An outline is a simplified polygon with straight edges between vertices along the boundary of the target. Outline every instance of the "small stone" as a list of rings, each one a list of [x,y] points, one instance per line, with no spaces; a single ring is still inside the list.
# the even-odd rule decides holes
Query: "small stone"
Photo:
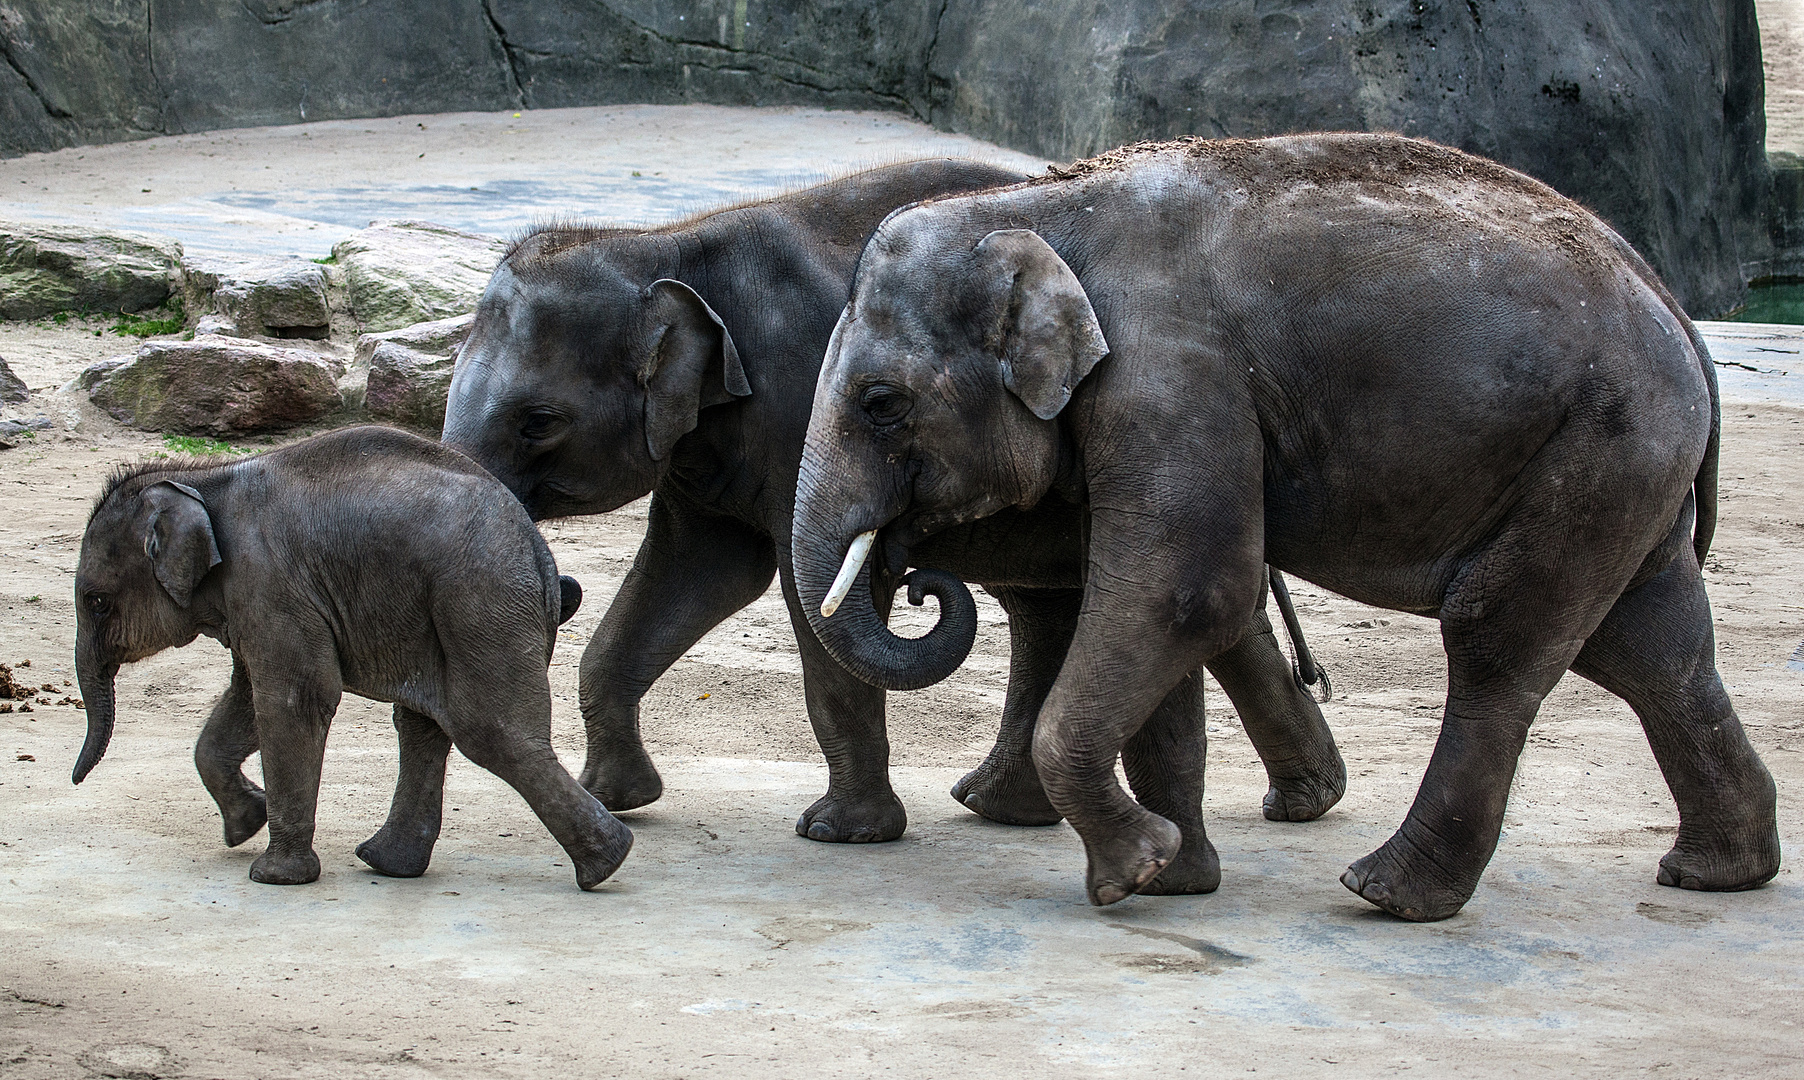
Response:
[[[30,396],[30,391],[26,383],[15,374],[2,358],[0,358],[0,404],[14,404],[26,402]]]
[[[223,437],[282,430],[324,419],[344,407],[336,381],[344,372],[343,364],[331,356],[208,334],[189,341],[147,341],[132,362],[105,375],[92,389],[92,401],[117,419],[145,430]]]
[[[378,222],[334,245],[333,257],[344,269],[353,316],[370,331],[383,331],[472,312],[506,246],[500,239],[462,232],[443,225],[414,221]]]
[[[182,248],[178,242],[166,238],[77,226],[0,222],[0,319],[32,319],[64,311],[131,312],[158,306],[169,296],[180,275]]]
[[[331,315],[327,297],[325,272],[320,265],[296,258],[243,263],[214,263],[190,264],[186,278],[187,301],[190,311],[206,311],[196,329],[197,333],[217,333],[229,336],[322,339],[328,337]]]

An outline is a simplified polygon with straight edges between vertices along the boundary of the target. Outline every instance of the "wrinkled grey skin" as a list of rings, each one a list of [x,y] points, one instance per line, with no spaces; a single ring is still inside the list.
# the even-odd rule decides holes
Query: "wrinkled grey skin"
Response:
[[[804,610],[829,653],[867,669],[898,646],[857,593],[830,619],[818,610],[852,537],[870,528],[901,544],[1005,510],[1068,498],[1089,509],[1089,542],[1082,615],[1033,735],[1033,757],[1049,797],[1085,840],[1091,901],[1109,904],[1145,887],[1179,851],[1181,829],[1123,793],[1111,772],[1116,752],[1165,724],[1158,702],[1198,664],[1235,646],[1260,595],[1262,561],[1362,602],[1439,619],[1450,667],[1444,726],[1415,803],[1397,834],[1342,879],[1359,895],[1404,919],[1445,919],[1468,900],[1497,842],[1516,761],[1541,700],[1568,668],[1621,696],[1636,710],[1680,808],[1682,826],[1657,880],[1690,889],[1743,889],[1771,879],[1779,865],[1774,782],[1746,739],[1714,668],[1712,623],[1699,569],[1715,521],[1717,406],[1713,368],[1689,321],[1644,262],[1598,219],[1533,180],[1456,151],[1390,136],[1321,135],[1129,149],[1081,166],[1062,180],[902,209],[873,235],[823,368],[799,479],[792,556]]]
[[[269,823],[269,848],[250,866],[251,879],[270,884],[312,883],[321,871],[312,843],[323,753],[329,725],[344,691],[393,704],[401,754],[397,786],[388,822],[356,851],[375,870],[398,877],[423,874],[439,832],[446,758],[452,745],[518,790],[570,856],[579,886],[590,889],[611,875],[630,850],[632,835],[561,766],[550,744],[549,662],[558,625],[581,599],[575,581],[559,579],[547,545],[511,495],[472,462],[438,444],[389,428],[363,427],[334,432],[240,461],[152,462],[123,470],[110,481],[87,526],[76,576],[78,674],[90,728],[72,779],[80,784],[105,753],[114,722],[113,680],[120,666],[209,635],[229,647],[234,661],[230,686],[212,711],[196,748],[196,764],[224,819],[226,842],[235,847]],[[259,749],[267,793],[244,776],[241,764]]]
[[[926,196],[988,188],[1020,177],[978,163],[938,160],[885,167],[766,201],[650,231],[553,229],[525,238],[497,270],[478,309],[451,388],[444,440],[479,461],[518,495],[535,518],[603,512],[653,492],[646,539],[581,664],[582,705],[589,739],[583,783],[616,811],[658,799],[662,783],[639,738],[639,702],[652,684],[709,629],[757,597],[779,573],[801,651],[809,715],[829,766],[829,791],[800,816],[798,833],[822,841],[883,841],[901,835],[907,817],[889,782],[883,693],[850,674],[821,650],[798,604],[787,554],[795,480],[821,360],[868,232],[893,208]],[[919,550],[889,549],[878,602],[886,615],[895,582],[910,564],[983,583],[1010,615],[1011,671],[1001,735],[987,760],[953,789],[960,802],[990,819],[1022,825],[1056,822],[1031,760],[1032,723],[1076,626],[1082,558],[1081,515],[1075,504],[1047,500],[1030,512],[1003,514],[939,536]],[[1317,705],[1296,685],[1262,611],[1244,645],[1215,664],[1273,778],[1265,813],[1279,820],[1311,820],[1335,803],[1344,788],[1345,771]],[[975,626],[967,595],[959,628],[913,646],[962,657]],[[1187,887],[1213,886],[1212,854],[1199,844]],[[1202,753],[1200,724],[1192,723],[1181,754]],[[909,582],[949,593],[946,577],[923,579],[918,569]],[[1181,694],[1170,703],[1175,713],[1199,704]],[[1187,788],[1172,797],[1175,805],[1201,792]]]

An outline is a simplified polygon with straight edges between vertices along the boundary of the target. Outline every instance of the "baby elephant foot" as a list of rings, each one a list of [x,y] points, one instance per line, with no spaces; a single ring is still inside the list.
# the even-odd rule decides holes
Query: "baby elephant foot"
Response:
[[[1106,907],[1144,889],[1174,861],[1181,850],[1182,838],[1177,826],[1161,816],[1141,810],[1138,819],[1095,843],[1086,840],[1088,898],[1093,905]]]
[[[634,842],[633,834],[627,826],[609,814],[598,820],[581,843],[565,847],[566,853],[570,856],[579,888],[586,891],[595,888],[608,879],[623,862],[631,850]]]
[[[314,851],[310,848],[298,851],[292,850],[278,850],[272,847],[254,861],[250,868],[249,877],[258,883],[280,885],[297,885],[311,883],[320,877],[320,862]]]
[[[953,798],[983,818],[1003,824],[1023,826],[1043,826],[1057,824],[1063,817],[1051,804],[1031,763],[1019,763],[1011,768],[997,765],[986,759],[980,766],[960,779],[951,790]]]
[[[642,748],[635,747],[620,760],[599,759],[592,753],[586,762],[579,783],[608,809],[616,812],[634,809],[648,805],[662,797],[662,782],[659,773]]]
[[[1211,842],[1205,837],[1185,837],[1176,857],[1154,878],[1136,890],[1140,895],[1193,895],[1211,893],[1219,887],[1221,876],[1219,857]]]
[[[1459,912],[1472,893],[1472,888],[1460,889],[1432,880],[1418,869],[1422,860],[1413,857],[1415,850],[1399,833],[1376,851],[1353,863],[1340,879],[1348,889],[1388,913],[1408,921],[1427,922],[1443,920]]]
[[[267,822],[267,809],[265,793],[259,788],[249,787],[243,793],[226,804],[220,805],[224,834],[224,842],[229,847],[237,847],[257,834]]]
[[[1664,886],[1706,891],[1737,891],[1755,888],[1772,879],[1780,868],[1780,844],[1775,822],[1769,817],[1767,821],[1735,833],[1719,833],[1694,839],[1694,834],[1705,830],[1688,830],[1682,823],[1676,844],[1660,861],[1657,882]]]
[[[862,799],[845,798],[830,791],[806,810],[795,823],[798,835],[817,841],[836,843],[868,843],[893,841],[903,834],[907,823],[906,810],[893,792],[886,789],[880,794]]]
[[[385,825],[378,832],[355,849],[357,857],[378,872],[387,876],[406,878],[419,877],[427,870],[437,838],[436,830],[429,834],[418,832],[404,836],[404,831]]]
[[[1344,796],[1347,778],[1344,762],[1337,756],[1331,764],[1295,777],[1270,776],[1268,791],[1263,802],[1263,814],[1266,819],[1274,821],[1305,822],[1319,819]]]

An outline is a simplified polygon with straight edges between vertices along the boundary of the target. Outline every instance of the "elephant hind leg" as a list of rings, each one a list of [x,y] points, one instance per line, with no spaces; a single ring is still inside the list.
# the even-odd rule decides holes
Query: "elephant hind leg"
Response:
[[[1008,615],[1011,641],[1009,681],[997,740],[984,761],[955,784],[951,792],[955,800],[986,819],[1009,825],[1044,826],[1058,823],[1063,818],[1048,799],[1031,756],[1035,721],[1069,649],[1082,599],[1081,590],[997,588],[991,590]]]
[[[1716,891],[1752,888],[1772,879],[1780,865],[1774,781],[1747,738],[1716,670],[1711,610],[1694,554],[1684,545],[1675,558],[1658,575],[1622,596],[1581,650],[1571,669],[1625,700],[1635,710],[1680,811],[1680,831],[1672,849],[1661,860],[1657,880],[1661,885]]]
[[[543,666],[533,669],[531,656],[482,656],[482,662],[461,663],[453,656],[448,666],[454,674],[449,688],[446,730],[457,748],[469,759],[506,782],[521,795],[571,859],[579,887],[590,890],[610,877],[629,853],[633,840],[632,833],[561,764],[550,742],[550,687]],[[493,682],[466,673],[519,671],[517,677]]]
[[[1340,880],[1353,892],[1391,914],[1412,921],[1434,921],[1455,915],[1471,896],[1498,843],[1511,783],[1529,727],[1547,693],[1555,686],[1633,572],[1632,562],[1564,557],[1565,550],[1606,551],[1605,538],[1561,536],[1541,514],[1517,520],[1469,562],[1445,595],[1441,612],[1442,636],[1448,659],[1448,697],[1441,731],[1413,805],[1397,832],[1377,850],[1353,863]]]
[[[1317,702],[1298,684],[1278,643],[1263,603],[1255,610],[1246,635],[1234,646],[1206,664],[1234,705],[1268,775],[1268,789],[1262,810],[1267,820],[1299,822],[1317,820],[1341,799],[1347,783],[1346,767]]]
[[[393,719],[399,741],[399,773],[388,819],[378,832],[355,849],[357,857],[382,874],[398,877],[418,877],[426,871],[441,828],[443,789],[451,740],[433,718],[396,704]]]
[[[243,763],[259,749],[251,684],[244,666],[235,659],[229,686],[213,708],[195,746],[195,763],[204,785],[220,809],[226,846],[235,848],[257,834],[268,820],[265,791],[243,773]]]
[[[1206,730],[1202,673],[1193,672],[1174,687],[1142,726],[1122,747],[1123,766],[1131,789],[1142,806],[1178,826],[1182,841],[1176,856],[1153,879],[1135,890],[1146,895],[1176,895],[1210,893],[1218,889],[1221,875],[1218,853],[1206,836],[1202,812],[1206,751]]]

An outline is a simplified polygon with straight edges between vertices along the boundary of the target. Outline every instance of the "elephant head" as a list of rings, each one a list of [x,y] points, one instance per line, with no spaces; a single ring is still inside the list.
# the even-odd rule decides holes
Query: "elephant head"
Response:
[[[879,229],[863,255],[852,298],[835,329],[818,383],[798,484],[792,543],[796,583],[804,609],[824,647],[849,670],[886,690],[926,686],[955,670],[970,649],[974,630],[962,624],[971,599],[958,580],[917,570],[910,578],[911,601],[928,591],[939,594],[942,618],[925,638],[910,640],[891,634],[873,608],[862,563],[873,545],[891,574],[906,566],[910,546],[929,534],[1012,507],[1031,508],[1057,479],[1061,454],[1060,416],[1077,384],[1108,351],[1094,311],[1074,272],[1038,234],[1024,228],[990,232],[974,245],[949,238],[942,218],[899,211]]]
[[[697,426],[699,410],[752,393],[733,342],[720,318],[692,288],[671,278],[634,280],[630,269],[609,261],[591,245],[561,242],[559,232],[529,236],[497,269],[479,304],[470,335],[460,352],[448,398],[443,440],[483,465],[520,499],[535,520],[614,509],[650,491],[669,467],[676,441]]]
[[[140,475],[116,479],[101,499],[85,531],[75,579],[77,626],[76,668],[88,719],[88,733],[71,778],[79,784],[102,758],[114,726],[114,680],[120,666],[193,641],[204,626],[199,594],[209,573],[222,562],[212,522],[199,490],[176,480]]]

